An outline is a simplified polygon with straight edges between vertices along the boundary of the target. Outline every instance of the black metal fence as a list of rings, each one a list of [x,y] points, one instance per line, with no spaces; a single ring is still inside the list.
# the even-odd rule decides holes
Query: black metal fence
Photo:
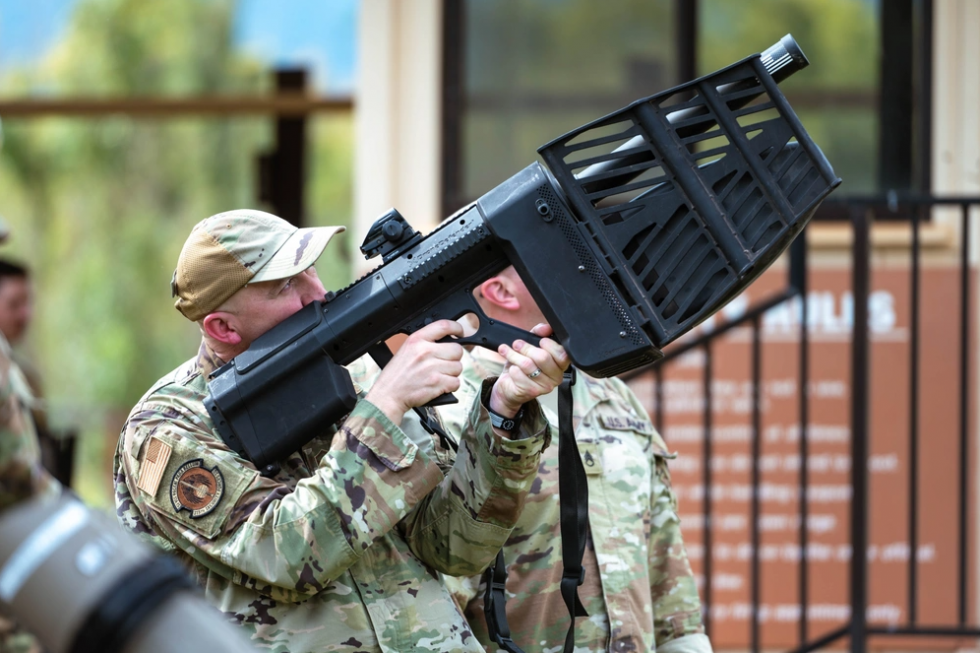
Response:
[[[849,618],[837,628],[814,635],[807,620],[811,591],[808,521],[811,482],[809,469],[811,408],[807,390],[810,377],[810,345],[806,298],[808,277],[806,233],[791,248],[787,288],[706,334],[674,346],[653,369],[654,419],[662,433],[664,424],[664,380],[675,362],[691,351],[703,352],[703,430],[701,476],[704,491],[700,506],[682,505],[685,516],[701,509],[703,596],[705,627],[712,632],[714,514],[712,484],[713,426],[713,351],[720,338],[737,328],[750,327],[751,426],[751,455],[749,522],[751,554],[749,565],[749,647],[754,653],[762,648],[760,614],[762,561],[760,557],[760,470],[763,399],[762,359],[764,344],[760,322],[767,311],[800,297],[800,315],[797,380],[800,436],[798,440],[799,558],[797,582],[799,613],[796,651],[801,653],[831,645],[840,646],[846,637],[853,652],[868,650],[870,636],[980,637],[980,628],[968,613],[971,564],[970,556],[971,494],[970,476],[972,395],[971,330],[977,327],[972,317],[970,248],[971,238],[970,210],[980,206],[980,198],[890,197],[851,198],[834,204],[850,216],[853,230],[852,264],[853,326],[851,337],[850,473],[851,499],[848,540],[851,547],[848,588]],[[867,301],[871,292],[871,220],[886,214],[893,226],[896,215],[908,222],[911,234],[909,253],[909,393],[907,399],[908,421],[908,546],[906,623],[884,625],[868,620],[869,579],[867,554],[869,543],[869,506],[870,406],[873,380],[869,364],[870,344]],[[959,212],[958,237],[959,315],[949,314],[949,320],[958,319],[958,450],[955,456],[958,493],[944,505],[955,508],[957,536],[956,586],[947,589],[955,594],[956,614],[950,616],[949,625],[923,623],[916,612],[919,593],[920,443],[928,434],[920,433],[921,358],[924,354],[920,328],[921,314],[922,227],[936,207],[951,207]],[[646,372],[638,369],[629,376],[631,380]]]

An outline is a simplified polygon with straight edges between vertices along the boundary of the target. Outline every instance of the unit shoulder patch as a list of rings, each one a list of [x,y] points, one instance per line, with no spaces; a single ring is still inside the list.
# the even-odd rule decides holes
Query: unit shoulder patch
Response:
[[[224,493],[224,478],[217,465],[209,470],[204,467],[203,459],[198,458],[187,462],[179,466],[172,477],[170,491],[171,502],[177,514],[186,509],[193,520],[210,514],[219,505]]]

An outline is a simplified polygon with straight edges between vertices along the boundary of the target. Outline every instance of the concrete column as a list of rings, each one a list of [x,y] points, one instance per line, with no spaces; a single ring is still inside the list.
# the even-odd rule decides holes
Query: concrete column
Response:
[[[440,221],[440,196],[442,0],[363,0],[360,11],[358,47],[359,75],[355,106],[355,153],[354,228],[349,240],[357,247],[374,220],[389,208],[396,207],[412,225],[425,234]]]
[[[936,195],[980,196],[980,4],[974,0],[934,0],[933,113],[932,188]],[[980,210],[971,215],[971,262],[976,267],[980,238]],[[959,233],[960,210],[945,210],[934,214],[937,222],[947,222]],[[980,449],[976,431],[972,435],[975,460],[974,469],[980,469]],[[980,388],[974,377],[975,387],[971,388],[974,405],[980,405]],[[980,587],[980,567],[975,553],[973,561],[975,572],[975,587]],[[975,507],[978,494],[975,482],[971,490],[971,505]],[[973,541],[980,542],[980,530],[976,530]],[[975,276],[973,293],[980,295]],[[977,604],[975,618],[980,618],[980,604]],[[974,323],[973,328],[978,329],[980,325]],[[980,365],[979,357],[974,365]]]
[[[936,195],[980,195],[980,4],[972,0],[936,0],[934,4],[934,39],[933,136],[932,186]]]

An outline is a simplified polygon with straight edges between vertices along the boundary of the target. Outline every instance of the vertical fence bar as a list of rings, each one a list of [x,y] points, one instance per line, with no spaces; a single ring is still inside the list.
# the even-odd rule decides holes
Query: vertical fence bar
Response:
[[[850,589],[851,616],[849,632],[851,653],[862,653],[866,650],[867,628],[866,612],[867,596],[867,549],[868,541],[867,524],[868,490],[867,486],[869,373],[868,306],[870,276],[868,216],[862,206],[851,208],[854,232],[853,251],[853,302],[854,315],[852,341],[851,418],[851,469],[852,501],[850,530],[852,547]]]
[[[702,505],[703,523],[702,536],[703,550],[702,567],[705,579],[702,616],[705,631],[710,636],[710,617],[712,602],[712,560],[713,538],[712,524],[713,520],[712,507],[712,421],[713,399],[712,388],[713,366],[711,340],[704,345],[704,412],[703,421],[704,427],[702,481],[704,492]]]
[[[761,593],[760,576],[760,531],[759,527],[760,511],[760,465],[761,443],[761,402],[762,398],[761,383],[761,342],[759,317],[755,317],[752,322],[752,378],[753,398],[752,419],[753,425],[751,483],[751,514],[750,518],[752,543],[751,579],[751,652],[756,653],[760,652],[760,597]]]
[[[912,208],[912,235],[910,283],[910,343],[909,366],[909,482],[908,500],[909,504],[908,537],[909,544],[907,612],[909,625],[914,625],[917,620],[917,579],[918,515],[918,454],[919,434],[918,430],[919,362],[920,245],[920,208],[916,206]]]
[[[969,218],[969,204],[963,203],[961,207],[962,212],[960,264],[961,268],[960,291],[960,354],[959,457],[959,573],[958,620],[961,627],[966,626],[968,565],[967,556],[968,534],[968,431],[969,371],[970,367],[969,346],[970,311],[970,271],[969,248],[970,237]]]
[[[798,390],[800,433],[799,448],[800,461],[799,482],[800,524],[799,537],[800,555],[798,589],[800,612],[799,635],[801,647],[808,641],[808,558],[807,554],[808,542],[808,459],[809,377],[808,320],[806,262],[806,230],[799,237],[802,242],[799,266],[801,270],[795,281],[799,294],[800,310],[799,361]]]

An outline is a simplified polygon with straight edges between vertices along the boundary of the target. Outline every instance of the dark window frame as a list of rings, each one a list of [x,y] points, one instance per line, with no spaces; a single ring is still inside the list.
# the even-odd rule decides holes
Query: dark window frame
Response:
[[[881,36],[880,89],[878,96],[879,140],[877,156],[878,166],[878,189],[883,196],[889,191],[927,195],[931,192],[931,144],[933,49],[933,0],[881,0],[879,28]],[[444,216],[476,199],[463,194],[462,117],[465,106],[465,0],[443,0],[442,119],[442,161],[440,197]],[[698,0],[674,0],[678,80],[689,80],[697,77]],[[831,220],[849,219],[840,203],[828,203],[817,212],[816,219]],[[885,220],[905,220],[910,216],[884,212],[878,218]],[[837,195],[846,200],[846,187]],[[906,134],[901,138],[888,138],[895,133]]]

